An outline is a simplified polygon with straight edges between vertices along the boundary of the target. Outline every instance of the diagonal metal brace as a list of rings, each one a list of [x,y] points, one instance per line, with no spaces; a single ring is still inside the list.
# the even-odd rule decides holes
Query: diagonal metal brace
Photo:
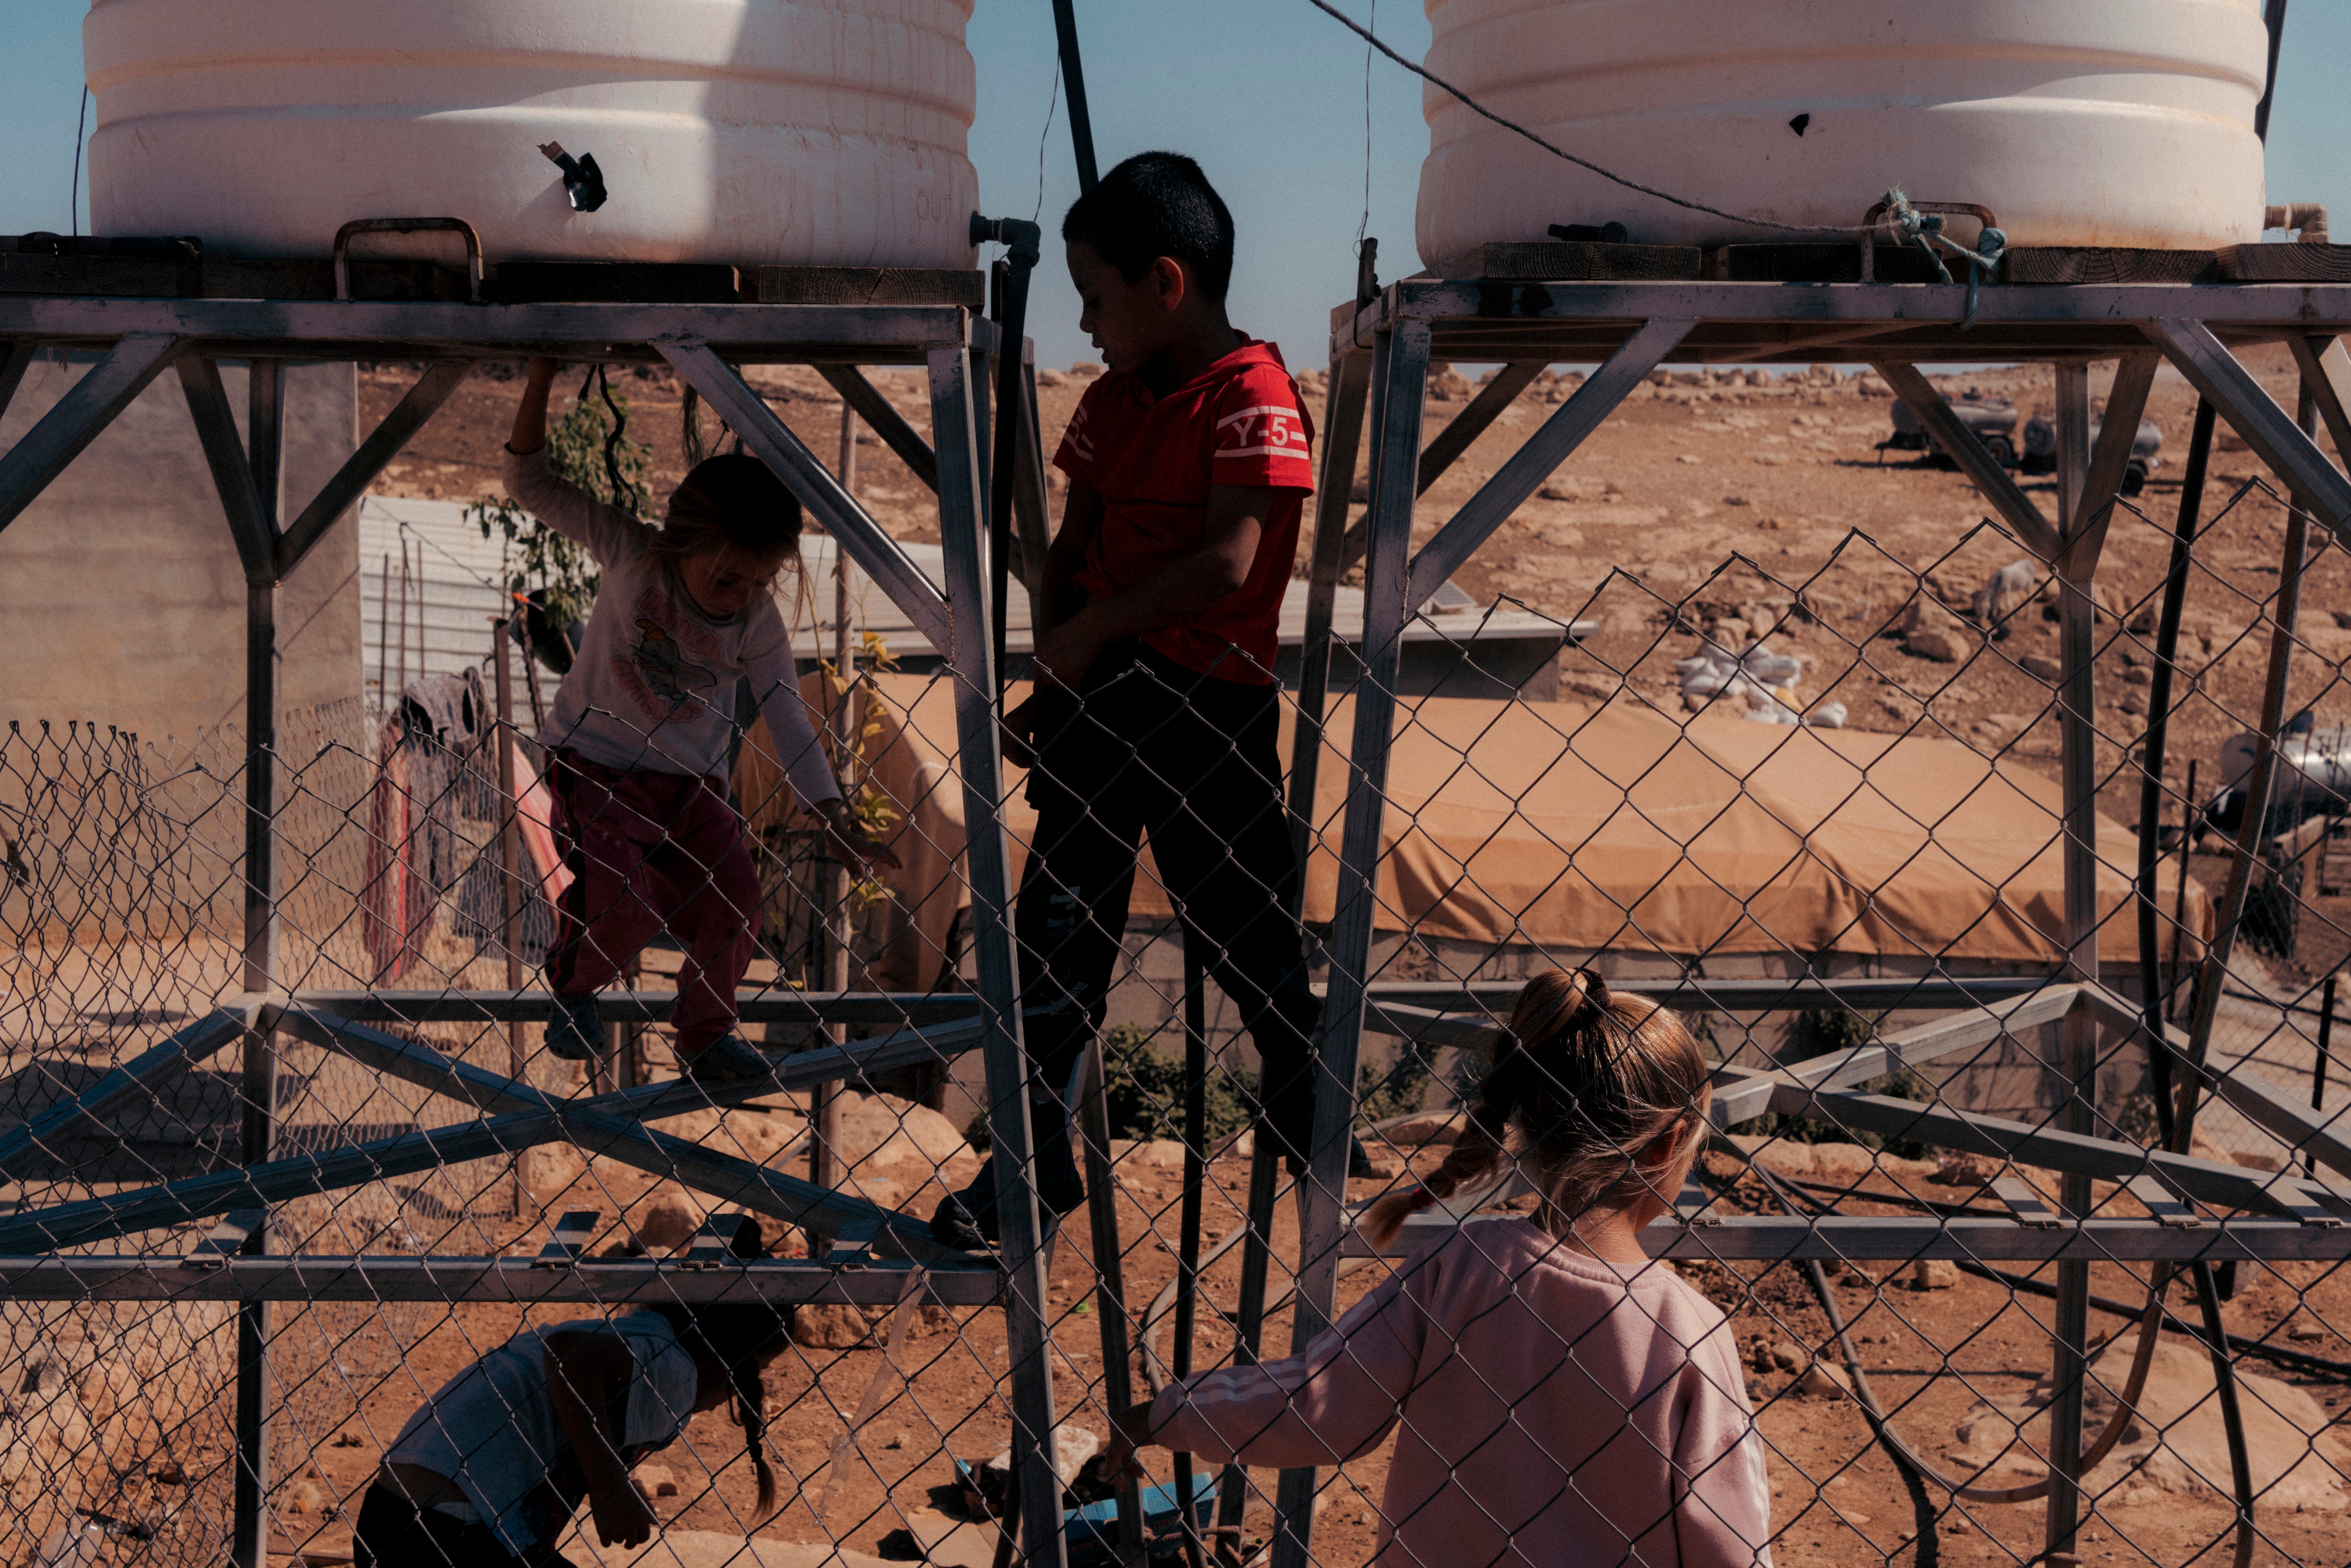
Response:
[[[737,371],[704,342],[664,340],[655,347],[794,493],[814,518],[885,593],[936,650],[955,646],[946,597],[895,541],[858,504],[762,399],[745,383]]]
[[[937,486],[937,467],[935,453],[882,392],[856,366],[826,364],[816,367],[825,381],[842,395],[843,399],[905,465],[935,494]]]
[[[2193,386],[2226,417],[2251,449],[2300,496],[2307,497],[2313,510],[2341,542],[2351,543],[2351,484],[2203,322],[2173,319],[2148,322],[2144,328]],[[2323,409],[2334,390],[2323,381],[2313,388]]]
[[[175,334],[133,333],[121,338],[105,358],[90,368],[57,402],[0,457],[0,529],[5,529],[39,496],[46,486],[110,424],[179,353],[187,340]]]
[[[1527,441],[1417,553],[1406,571],[1406,614],[1422,607],[1470,557],[1560,466],[1697,324],[1687,319],[1655,319],[1645,322]]]
[[[475,366],[471,360],[434,361],[277,540],[276,568],[280,580],[287,577],[458,388]]]
[[[277,567],[279,538],[269,509],[263,498],[225,390],[216,361],[206,354],[189,354],[176,361],[184,396],[249,587],[266,588],[279,580]]]
[[[2065,545],[2056,529],[1913,364],[1891,361],[1876,363],[1877,372],[1917,415],[1943,451],[1978,487],[2030,551],[2045,563],[2056,564]]]
[[[110,1071],[70,1100],[0,1135],[0,1174],[6,1174],[27,1156],[45,1151],[50,1139],[68,1134],[81,1121],[110,1135],[115,1130],[106,1124],[110,1115],[133,1095],[169,1076],[200,1063],[242,1037],[253,1024],[255,1009],[237,1011],[218,1010],[179,1030],[167,1040],[131,1061]]]
[[[442,1056],[430,1049],[306,1009],[287,1009],[277,1016],[279,1028],[430,1090],[469,1101],[488,1112],[548,1113],[573,1144],[716,1197],[829,1235],[851,1220],[874,1217],[892,1245],[917,1260],[967,1261],[967,1255],[935,1242],[925,1222],[741,1159],[707,1151],[698,1145],[646,1128],[639,1121],[566,1103],[528,1085]]]

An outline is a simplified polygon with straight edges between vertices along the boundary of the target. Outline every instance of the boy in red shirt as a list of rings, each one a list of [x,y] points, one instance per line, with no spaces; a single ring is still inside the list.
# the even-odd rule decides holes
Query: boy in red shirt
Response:
[[[1085,1196],[1071,1152],[1066,1096],[1077,1057],[1103,1018],[1143,834],[1208,972],[1237,1005],[1261,1058],[1262,1132],[1294,1159],[1306,1149],[1311,1115],[1311,1042],[1321,1006],[1308,987],[1301,928],[1287,913],[1296,875],[1278,754],[1277,622],[1311,478],[1311,426],[1276,348],[1237,332],[1224,311],[1234,252],[1231,214],[1193,160],[1150,152],[1123,162],[1070,209],[1061,230],[1086,328],[1109,369],[1084,394],[1053,461],[1070,478],[1063,521],[1048,554],[1033,662],[1037,695],[1007,721],[1037,755],[1028,789],[1040,820],[1016,906],[1032,1124],[1041,1198],[1057,1214],[1074,1209]],[[997,1237],[994,1182],[987,1176],[941,1206],[932,1228],[940,1240],[972,1248]]]

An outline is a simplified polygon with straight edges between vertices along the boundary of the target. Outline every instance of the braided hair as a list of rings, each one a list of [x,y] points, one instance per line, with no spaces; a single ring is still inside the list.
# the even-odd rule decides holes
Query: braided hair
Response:
[[[1375,1247],[1385,1248],[1412,1213],[1492,1178],[1497,1167],[1512,1158],[1529,1166],[1553,1215],[1570,1220],[1592,1208],[1620,1207],[1658,1179],[1641,1168],[1640,1156],[1662,1137],[1677,1137],[1676,1157],[1665,1173],[1677,1186],[1699,1145],[1711,1070],[1680,1017],[1640,996],[1611,994],[1603,977],[1588,967],[1571,974],[1554,968],[1532,977],[1523,988],[1463,1131],[1441,1167],[1417,1186],[1383,1196],[1369,1207],[1359,1228]]]
[[[747,1450],[757,1477],[758,1511],[762,1521],[777,1511],[778,1489],[766,1443],[766,1390],[761,1358],[771,1354],[789,1338],[788,1308],[764,1303],[663,1303],[648,1308],[669,1321],[687,1354],[726,1368],[735,1419],[744,1431]],[[751,1261],[766,1256],[756,1225],[742,1225],[729,1250],[737,1257]]]

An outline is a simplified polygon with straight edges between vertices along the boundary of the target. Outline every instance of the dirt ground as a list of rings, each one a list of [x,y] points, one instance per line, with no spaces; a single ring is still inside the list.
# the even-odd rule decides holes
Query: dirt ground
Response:
[[[1969,1476],[1954,1434],[1975,1405],[2022,1398],[2048,1367],[2050,1302],[1970,1275],[1935,1291],[1911,1290],[1909,1273],[1831,1269],[1841,1309],[1879,1402],[1929,1461]],[[961,1518],[951,1457],[983,1461],[1002,1448],[1008,1427],[1002,1316],[989,1309],[910,1337],[890,1402],[874,1412],[830,1516],[832,1537],[851,1552],[909,1557],[904,1513],[925,1509]],[[1915,1515],[1896,1473],[1852,1400],[1806,1396],[1792,1371],[1777,1367],[1749,1381],[1768,1445],[1780,1562],[1865,1563],[1909,1553]],[[529,1321],[561,1321],[580,1309],[454,1308],[402,1355],[403,1368],[360,1397],[357,1414],[306,1457],[280,1445],[289,1478],[313,1468],[328,1510],[340,1500],[353,1513],[383,1448],[420,1396]],[[788,1506],[756,1531],[763,1538],[813,1542],[827,1539],[813,1512],[828,1458],[883,1363],[879,1351],[798,1348],[770,1373],[771,1441]],[[2231,1528],[2221,1494],[2201,1487],[2153,1490],[2126,1480],[2110,1485],[2085,1528],[2085,1561],[2178,1564],[2193,1559]],[[2351,1356],[2351,1280],[2339,1266],[2286,1265],[2279,1272],[2247,1269],[2225,1313],[2230,1332],[2330,1358]],[[756,1516],[753,1480],[737,1430],[724,1413],[695,1416],[680,1444],[654,1458],[676,1476],[677,1496],[656,1500],[667,1530],[743,1533]],[[1743,1353],[1782,1342],[1836,1360],[1826,1318],[1802,1277],[1789,1268],[1682,1264],[1685,1277],[1728,1312]],[[1051,1297],[1058,1404],[1077,1425],[1102,1434],[1102,1351],[1083,1223],[1064,1229]],[[1125,1291],[1136,1315],[1173,1280],[1182,1171],[1128,1159],[1120,1174]],[[1318,1562],[1337,1566],[1368,1561],[1390,1444],[1327,1478],[1315,1542]],[[1938,1545],[1946,1563],[1991,1564],[2029,1558],[2040,1550],[2040,1506],[1950,1508],[1938,1490]],[[2256,1562],[2330,1563],[2340,1556],[2344,1512],[2265,1509]],[[1211,1241],[1235,1226],[1246,1191],[1247,1160],[1215,1161],[1204,1205]],[[349,1519],[318,1511],[286,1517],[278,1548],[329,1555],[348,1550]],[[591,1182],[545,1203],[546,1211],[598,1201],[638,1212],[643,1181],[600,1166]],[[2304,1389],[2351,1440],[2351,1389],[2246,1358],[2242,1368]],[[2093,1270],[2094,1292],[2143,1304],[2145,1278],[2118,1265]],[[1238,1298],[1238,1252],[1206,1273],[1207,1301],[1228,1306]],[[1248,1528],[1260,1538],[1270,1531],[1271,1473],[1257,1471]],[[1361,1265],[1341,1281],[1343,1307],[1377,1281],[1378,1265]],[[509,1253],[535,1250],[545,1235],[534,1223],[508,1222]],[[1995,1467],[1985,1484],[2013,1487],[2040,1474],[2031,1464]],[[1230,1337],[1204,1312],[1200,1355],[1221,1356]],[[1907,1189],[1949,1203],[1972,1194],[1911,1176]],[[1275,1255],[1295,1255],[1293,1210],[1280,1205]],[[1266,1343],[1277,1354],[1289,1347],[1288,1313],[1271,1318]],[[2122,1318],[2094,1312],[2094,1336],[2132,1332]],[[1851,1201],[1846,1212],[1898,1214],[1896,1205]],[[926,1213],[939,1188],[916,1192],[905,1207]],[[2293,1324],[2326,1324],[2317,1338],[2288,1337]],[[1874,1176],[1865,1185],[1883,1193],[1904,1190],[1894,1177]],[[581,1564],[599,1560],[589,1541],[569,1547]],[[1172,1477],[1165,1454],[1152,1454],[1154,1479]],[[1751,1179],[1735,1193],[1742,1206],[1758,1207]],[[2174,1310],[2193,1312],[2185,1290],[2173,1288]],[[1384,1184],[1355,1183],[1359,1198]],[[1720,1176],[1738,1168],[1710,1155]]]
[[[1896,628],[1921,591],[1960,601],[2023,550],[1981,524],[1987,508],[1959,475],[1876,446],[1889,430],[1889,400],[1847,380],[1832,386],[1791,377],[1767,386],[1686,382],[1644,390],[1568,462],[1551,498],[1529,502],[1458,578],[1481,604],[1505,595],[1539,613],[1597,620],[1602,629],[1562,663],[1568,687],[1604,694],[1622,685],[1674,712],[1673,661],[1694,650],[1697,629],[1804,596],[1811,618],[1775,613],[1772,643],[1807,660],[1803,696],[1844,700],[1858,727],[1896,731],[1921,721],[2053,774],[2058,748],[2052,690],[2019,662],[2056,653],[2054,622],[2028,612],[1990,653],[1961,667],[1916,655]],[[2020,1398],[2048,1367],[2050,1302],[1971,1275],[1932,1291],[1846,1269],[1837,1287],[1879,1398],[1920,1450],[1948,1466],[1957,1427],[1977,1400]],[[1781,1563],[1860,1563],[1911,1554],[1912,1507],[1852,1401],[1802,1397],[1777,1369],[1751,1380],[1769,1442]],[[2199,544],[2184,647],[2202,667],[2198,693],[2173,726],[2171,783],[2198,758],[2209,780],[2221,742],[2251,723],[2268,648],[2255,613],[2276,587],[2285,509],[2257,486]],[[949,1333],[914,1339],[909,1387],[869,1424],[866,1449],[900,1508],[955,1511],[949,1456],[985,1459],[1006,1441],[1001,1317],[983,1311]],[[352,1502],[414,1399],[521,1321],[506,1309],[454,1310],[408,1354],[406,1374],[364,1396],[352,1445],[313,1454],[325,1490]],[[496,491],[496,455],[517,386],[510,367],[478,374],[419,436],[382,487],[396,493],[463,499]],[[2128,623],[2160,588],[2194,399],[2167,371],[2149,411],[2163,431],[2165,461],[2146,493],[2116,518],[2101,570]],[[823,1463],[881,1359],[865,1350],[802,1350],[773,1377],[777,1450],[789,1495]],[[2103,1499],[2080,1542],[2084,1562],[2181,1563],[2224,1546],[2230,1507],[2209,1488],[2123,1495]],[[2322,1331],[2294,1349],[2351,1359],[2351,1287],[2339,1265],[2244,1270],[2226,1317],[2236,1334],[2283,1336],[2299,1307]],[[751,1514],[751,1475],[735,1428],[711,1414],[664,1459],[686,1484],[659,1505],[672,1528],[739,1531]],[[1786,1340],[1816,1353],[1828,1343],[1827,1320],[1795,1270],[1708,1265],[1687,1272],[1730,1312],[1741,1345]],[[2101,805],[2117,821],[2137,820],[2138,778],[2125,760],[2144,723],[2127,710],[2148,641],[2105,622],[2100,631]],[[1171,1281],[1180,1171],[1129,1166],[1121,1185],[1128,1301],[1137,1309]],[[2041,1551],[2041,1506],[1949,1511],[1937,1528],[1945,1563],[2022,1562]],[[1315,1553],[1332,1565],[1368,1558],[1385,1447],[1327,1489]],[[1432,533],[1551,409],[1531,395],[1425,497],[1416,533]],[[1057,1269],[1053,1301],[1064,1407],[1101,1373],[1098,1326],[1073,1258]],[[657,495],[683,475],[676,385],[664,371],[615,376],[632,401],[631,432],[653,444]],[[901,538],[936,538],[925,491],[884,447],[860,446],[861,495]],[[2258,1562],[2342,1561],[2344,1513],[2263,1510]],[[858,1472],[834,1506],[833,1531],[855,1551],[901,1552],[900,1520],[872,1473]],[[760,377],[786,420],[828,461],[838,444],[839,404],[810,372]],[[2320,974],[2345,962],[2351,899],[2314,899],[2289,976]],[[2326,637],[2314,635],[2296,669],[2291,706],[2315,701],[2323,723],[2351,717]],[[2325,549],[2306,577],[2302,626],[2330,633],[2351,589],[2341,550]],[[2032,369],[1948,378],[1947,390],[2014,397],[2022,421],[2051,400],[2048,371]],[[2351,1438],[2345,1384],[2248,1360],[2245,1367],[2304,1389]],[[1229,1158],[1214,1166],[1207,1227],[1212,1239],[1235,1223],[1246,1163]],[[2208,523],[2257,467],[2246,453],[2219,451],[2204,509]],[[379,418],[413,377],[409,367],[362,371],[363,419]],[[1043,394],[1048,452],[1088,377],[1053,372]],[[803,1491],[759,1534],[805,1542],[823,1538]],[[2093,1291],[2143,1301],[2145,1277],[2101,1264]],[[876,377],[920,429],[928,423],[911,373]],[[341,1551],[349,1523],[330,1519],[303,1548]],[[1460,410],[1463,387],[1429,406],[1429,435]],[[1211,1300],[1234,1299],[1234,1262],[1210,1273]],[[2226,863],[2218,853],[2198,856],[2194,870],[2217,889]],[[536,1226],[515,1222],[509,1250],[536,1250]],[[1343,1303],[1377,1277],[1365,1268],[1342,1281]],[[2053,512],[2053,483],[2026,478],[2025,490]],[[1220,1356],[1229,1339],[1208,1323],[1200,1354]],[[2257,356],[2256,366],[2283,392],[2282,365]],[[2122,1319],[2094,1312],[2094,1333],[2122,1332]],[[1287,1318],[1276,1318],[1268,1344],[1288,1346]],[[723,1468],[714,1489],[699,1479],[701,1461]],[[1940,1201],[1964,1201],[1964,1190],[1925,1187]],[[1276,1254],[1294,1245],[1286,1209]],[[904,1200],[927,1214],[935,1188]],[[1086,1254],[1081,1226],[1062,1245]],[[1855,1201],[1847,1212],[1901,1212]],[[1075,1419],[1102,1431],[1098,1409]]]

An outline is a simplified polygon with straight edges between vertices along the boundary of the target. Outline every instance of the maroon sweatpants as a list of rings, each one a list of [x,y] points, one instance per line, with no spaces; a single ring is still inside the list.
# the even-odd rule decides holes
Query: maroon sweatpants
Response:
[[[553,830],[574,879],[560,901],[558,936],[547,959],[549,980],[559,996],[580,996],[611,984],[655,934],[664,926],[685,950],[672,1021],[680,1054],[690,1057],[735,1027],[736,993],[756,947],[761,894],[739,818],[717,779],[610,768],[559,748],[549,755],[549,780],[555,805]]]

